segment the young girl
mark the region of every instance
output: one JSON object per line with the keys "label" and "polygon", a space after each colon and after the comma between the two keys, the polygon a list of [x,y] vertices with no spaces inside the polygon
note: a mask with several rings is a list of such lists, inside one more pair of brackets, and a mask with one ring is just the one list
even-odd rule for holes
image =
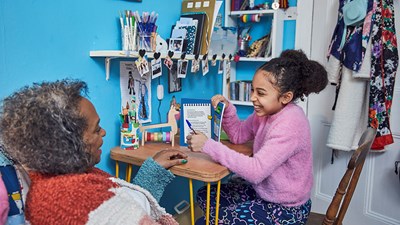
{"label": "young girl", "polygon": [[[326,69],[317,62],[309,60],[301,50],[285,50],[279,57],[275,58],[261,66],[256,72],[252,81],[251,100],[255,110],[245,121],[240,121],[236,114],[236,108],[220,95],[212,96],[212,103],[214,107],[220,102],[226,103],[226,107],[222,125],[232,143],[239,144],[254,140],[252,157],[240,154],[220,143],[208,138],[202,133],[187,135],[187,143],[191,150],[205,153],[237,175],[238,177],[221,186],[219,221],[224,224],[305,224],[311,208],[310,194],[313,182],[312,165],[312,152],[309,122],[302,109],[294,103],[297,99],[301,99],[313,92],[317,93],[324,89],[328,82]],[[205,209],[206,190],[203,188],[199,190],[197,198],[200,206]],[[210,221],[215,221],[215,200],[212,204]],[[205,224],[204,216],[198,220],[195,224]],[[215,193],[215,185],[210,193]],[[211,199],[215,199],[213,195]]]}

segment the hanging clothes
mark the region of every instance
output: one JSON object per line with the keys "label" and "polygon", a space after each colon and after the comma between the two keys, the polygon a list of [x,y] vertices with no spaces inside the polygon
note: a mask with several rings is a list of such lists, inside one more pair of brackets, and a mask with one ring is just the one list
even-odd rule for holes
{"label": "hanging clothes", "polygon": [[[346,27],[343,20],[343,6],[350,1],[340,0],[338,22],[329,49],[329,55],[327,67],[330,82],[336,84],[340,87],[337,97],[336,108],[328,138],[327,146],[339,150],[350,150],[355,149],[361,131],[359,125],[363,128],[370,126],[378,130],[377,135],[372,146],[372,150],[379,151],[384,151],[384,147],[389,144],[393,143],[393,139],[389,124],[390,112],[392,103],[395,78],[399,60],[395,32],[394,11],[393,0],[368,0],[367,12],[363,24],[352,27]],[[366,93],[368,98],[368,107],[367,112],[364,111],[365,107],[364,99],[355,102],[355,98],[359,98]],[[361,87],[359,78],[367,78],[367,92]],[[364,116],[366,112],[368,116],[367,121],[364,121]]]}
{"label": "hanging clothes", "polygon": [[372,0],[368,0],[364,21],[358,25],[352,26],[345,26],[343,11],[343,5],[349,1],[344,0],[340,0],[338,17],[338,21],[329,48],[328,63],[326,67],[328,74],[328,78],[331,84],[336,84],[339,89],[337,93],[333,118],[327,141],[327,146],[333,149],[348,151],[358,148],[358,141],[362,134],[368,123],[368,83],[370,75],[371,45],[370,39],[371,29],[371,22],[376,6]]}
{"label": "hanging clothes", "polygon": [[372,52],[370,88],[369,110],[369,126],[377,129],[377,136],[373,142],[372,149],[378,151],[382,151],[386,145],[393,143],[393,139],[390,127],[389,120],[393,97],[393,91],[395,82],[395,78],[399,60],[395,28],[395,24],[393,0],[376,0],[378,6],[377,7],[371,35],[373,50]]}

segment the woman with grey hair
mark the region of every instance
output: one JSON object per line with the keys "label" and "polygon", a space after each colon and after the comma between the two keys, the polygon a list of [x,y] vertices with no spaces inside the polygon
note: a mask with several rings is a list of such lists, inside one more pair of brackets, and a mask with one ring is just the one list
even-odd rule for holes
{"label": "woman with grey hair", "polygon": [[100,125],[100,119],[92,103],[83,96],[87,94],[87,86],[85,82],[73,80],[63,80],[52,82],[45,82],[25,87],[4,99],[0,113],[0,133],[7,151],[11,158],[28,172],[31,181],[25,205],[26,209],[26,219],[32,224],[57,224],[61,223],[70,224],[178,224],[157,202],[161,197],[165,187],[175,176],[167,169],[173,166],[186,163],[187,155],[177,150],[162,150],[152,158],[148,158],[140,168],[132,184],[119,179],[95,167],[100,160],[101,148],[106,131]]}

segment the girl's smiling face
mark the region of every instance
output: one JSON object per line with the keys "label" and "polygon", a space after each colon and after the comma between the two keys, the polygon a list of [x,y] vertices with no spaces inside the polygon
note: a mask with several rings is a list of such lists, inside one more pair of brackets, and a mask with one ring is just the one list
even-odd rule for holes
{"label": "girl's smiling face", "polygon": [[280,111],[287,104],[292,100],[293,94],[292,92],[287,92],[283,94],[280,93],[279,88],[274,85],[276,82],[275,78],[268,72],[262,70],[258,70],[253,78],[252,85],[251,99],[257,116],[266,116],[274,114]]}

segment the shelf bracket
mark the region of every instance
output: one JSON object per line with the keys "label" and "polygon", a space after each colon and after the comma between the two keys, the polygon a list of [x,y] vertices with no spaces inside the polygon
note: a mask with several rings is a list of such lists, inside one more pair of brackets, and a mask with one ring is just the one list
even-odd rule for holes
{"label": "shelf bracket", "polygon": [[106,57],[105,60],[105,67],[106,75],[106,79],[108,82],[110,75],[110,68],[111,60],[117,57]]}

